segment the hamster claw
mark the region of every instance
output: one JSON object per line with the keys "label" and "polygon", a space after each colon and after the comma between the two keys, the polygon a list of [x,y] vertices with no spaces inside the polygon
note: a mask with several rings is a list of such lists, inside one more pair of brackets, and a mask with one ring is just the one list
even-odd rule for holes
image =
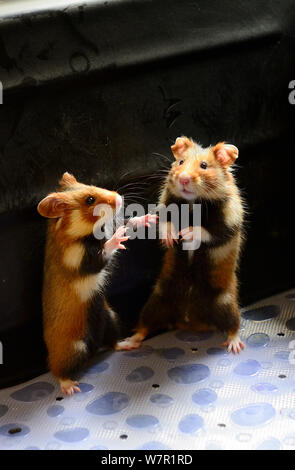
{"label": "hamster claw", "polygon": [[194,231],[192,227],[187,227],[183,229],[179,232],[179,238],[180,236],[183,241],[191,241],[193,240],[195,236]]}
{"label": "hamster claw", "polygon": [[178,244],[179,242],[179,237],[175,230],[175,229],[171,222],[168,222],[166,225],[160,226],[160,237],[164,246],[168,248],[173,248],[174,243]]}
{"label": "hamster claw", "polygon": [[119,249],[126,249],[125,245],[122,244],[127,241],[130,237],[126,235],[125,236],[127,228],[126,226],[122,226],[117,229],[117,230],[113,236],[105,243],[104,247],[104,251],[106,255],[106,257],[108,257],[115,251]]}
{"label": "hamster claw", "polygon": [[168,234],[167,238],[163,240],[163,241],[167,248],[173,248],[174,243],[178,244],[178,239],[173,237],[173,235],[169,234]]}

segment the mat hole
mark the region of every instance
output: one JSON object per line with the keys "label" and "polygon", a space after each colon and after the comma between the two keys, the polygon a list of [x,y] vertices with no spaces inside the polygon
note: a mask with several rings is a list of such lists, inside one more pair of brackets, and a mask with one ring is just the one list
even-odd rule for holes
{"label": "mat hole", "polygon": [[277,333],[277,336],[285,336],[285,333],[281,332]]}
{"label": "mat hole", "polygon": [[8,433],[13,435],[14,434],[20,433],[22,430],[21,428],[11,428],[8,432]]}
{"label": "mat hole", "polygon": [[58,396],[60,397],[56,397],[56,401],[60,401],[64,399],[64,397]]}
{"label": "mat hole", "polygon": [[222,423],[218,423],[219,428],[220,427],[224,427],[222,428],[226,427],[226,424]]}
{"label": "mat hole", "polygon": [[120,434],[120,439],[125,440],[129,437],[128,436],[127,434],[122,434],[121,436]]}
{"label": "mat hole", "polygon": [[280,374],[278,377],[281,379],[285,379],[287,376],[283,374]]}
{"label": "mat hole", "polygon": [[158,384],[153,384],[152,387],[154,388],[158,388],[161,386]]}

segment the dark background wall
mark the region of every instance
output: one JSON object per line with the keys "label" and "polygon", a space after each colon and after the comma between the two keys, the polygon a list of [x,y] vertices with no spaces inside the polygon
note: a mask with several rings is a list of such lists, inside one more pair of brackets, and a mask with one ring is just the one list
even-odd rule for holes
{"label": "dark background wall", "polygon": [[[258,2],[230,1],[125,0],[83,4],[57,10],[8,16],[0,20],[0,78],[4,88],[3,103],[0,107],[0,335],[4,351],[4,365],[0,365],[0,385],[10,384],[38,373],[44,369],[44,351],[41,329],[41,293],[45,222],[36,212],[36,205],[43,196],[55,188],[58,180],[64,171],[71,171],[84,182],[112,188],[121,188],[122,193],[131,193],[128,200],[155,202],[161,178],[158,170],[170,164],[165,157],[155,156],[154,151],[171,159],[170,145],[178,135],[190,135],[205,146],[223,139],[240,147],[237,178],[248,204],[247,239],[241,265],[241,304],[246,303],[294,285],[292,216],[293,188],[292,162],[295,107],[288,102],[288,83],[295,78],[295,18],[293,1],[262,0]],[[154,242],[134,241],[120,258],[109,292],[110,299],[126,325],[132,326],[150,289],[157,267],[151,255],[158,249]]]}

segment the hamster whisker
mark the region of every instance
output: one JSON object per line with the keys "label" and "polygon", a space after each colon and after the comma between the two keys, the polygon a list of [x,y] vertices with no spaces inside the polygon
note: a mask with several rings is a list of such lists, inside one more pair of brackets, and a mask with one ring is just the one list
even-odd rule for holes
{"label": "hamster whisker", "polygon": [[152,155],[158,157],[160,157],[166,160],[170,163],[172,163],[173,160],[167,156],[163,154],[157,152],[153,152]]}
{"label": "hamster whisker", "polygon": [[133,174],[137,171],[135,170],[130,170],[124,173],[119,177],[118,182],[119,182],[124,178],[132,174],[133,172]]}
{"label": "hamster whisker", "polygon": [[142,183],[128,183],[118,188],[117,187],[117,191],[123,191],[127,189],[144,189],[144,186],[148,183],[144,183],[144,182]]}
{"label": "hamster whisker", "polygon": [[150,180],[151,179],[162,178],[168,175],[169,173],[169,171],[165,171],[161,172],[160,174],[160,172],[149,175],[149,176],[146,178]]}
{"label": "hamster whisker", "polygon": [[124,196],[124,200],[128,201],[129,200],[135,200],[139,199],[145,201],[146,201],[146,198],[143,197],[138,195],[139,194],[133,193],[135,194],[130,194],[126,196]]}

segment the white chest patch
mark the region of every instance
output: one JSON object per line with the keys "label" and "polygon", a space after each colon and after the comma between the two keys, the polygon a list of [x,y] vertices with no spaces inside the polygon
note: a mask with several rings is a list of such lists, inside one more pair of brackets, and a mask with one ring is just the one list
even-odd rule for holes
{"label": "white chest patch", "polygon": [[87,348],[86,343],[82,340],[78,341],[77,340],[74,344],[74,347],[76,351],[76,352],[85,353],[87,352]]}
{"label": "white chest patch", "polygon": [[217,303],[220,305],[226,305],[230,304],[233,300],[233,297],[231,293],[229,292],[224,292],[218,296],[217,299]]}
{"label": "white chest patch", "polygon": [[77,269],[80,267],[85,251],[85,250],[84,246],[79,242],[77,242],[65,250],[63,258],[64,265],[68,267],[68,268]]}
{"label": "white chest patch", "polygon": [[231,253],[235,247],[237,243],[237,242],[236,238],[233,238],[225,244],[219,247],[210,249],[210,256],[212,260],[213,261],[217,263],[227,258]]}
{"label": "white chest patch", "polygon": [[203,243],[210,242],[210,241],[212,238],[211,234],[203,227],[201,227],[201,242]]}
{"label": "white chest patch", "polygon": [[225,206],[223,211],[224,213],[225,220],[228,226],[240,225],[242,221],[242,207],[240,201],[238,197],[233,197],[228,200],[228,201]]}

